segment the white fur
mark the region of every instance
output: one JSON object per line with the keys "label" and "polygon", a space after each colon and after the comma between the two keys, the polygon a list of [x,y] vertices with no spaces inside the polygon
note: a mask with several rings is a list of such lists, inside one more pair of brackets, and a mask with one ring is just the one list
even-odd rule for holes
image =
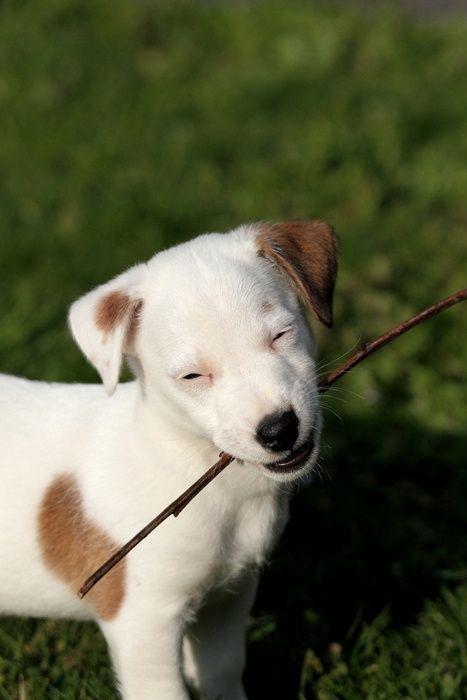
{"label": "white fur", "polygon": [[[60,581],[45,565],[38,545],[37,518],[44,492],[58,474],[72,473],[78,481],[87,515],[117,543],[125,542],[215,462],[221,449],[238,458],[175,519],[170,519],[128,555],[124,602],[113,620],[99,623],[108,642],[124,700],[182,700],[188,698],[181,672],[181,645],[183,636],[185,672],[207,700],[239,700],[246,698],[241,683],[244,660],[244,625],[255,594],[257,572],[287,520],[287,484],[311,470],[318,452],[320,419],[313,359],[313,342],[288,282],[256,254],[252,228],[242,227],[229,234],[209,234],[163,252],[84,296],[70,309],[70,325],[76,341],[100,373],[110,398],[100,385],[49,384],[0,375],[0,562],[0,611],[7,614],[93,618],[93,606]],[[292,406],[300,420],[299,443],[313,430],[316,446],[306,466],[291,476],[272,474],[262,465],[280,457],[261,447],[254,437],[257,424],[266,415]],[[106,339],[95,324],[95,308],[104,294],[116,290],[144,303],[132,348],[125,346],[127,319]],[[128,356],[137,380],[117,385],[123,353]],[[190,380],[182,378],[193,371],[210,376]],[[294,328],[272,344],[273,337],[290,325]],[[274,304],[274,310],[263,311],[264,303]]]}

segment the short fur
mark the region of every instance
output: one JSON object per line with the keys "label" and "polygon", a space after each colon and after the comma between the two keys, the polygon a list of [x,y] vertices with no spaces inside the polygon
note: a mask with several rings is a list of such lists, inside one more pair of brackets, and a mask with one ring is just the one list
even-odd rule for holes
{"label": "short fur", "polygon": [[[321,424],[314,364],[314,341],[301,314],[296,294],[329,326],[337,258],[333,230],[322,222],[298,222],[291,224],[257,224],[241,227],[228,234],[208,234],[163,252],[81,297],[70,309],[69,322],[74,339],[101,375],[108,397],[99,385],[49,384],[0,375],[0,562],[0,612],[14,614],[96,619],[107,640],[124,700],[187,700],[185,679],[196,685],[204,700],[245,700],[241,679],[245,658],[243,628],[255,594],[258,571],[286,522],[288,497],[284,486],[311,472],[318,455]],[[171,520],[129,554],[125,562],[82,601],[75,595],[80,582],[110,553],[149,521],[215,461],[221,449],[237,457],[233,464],[191,503],[179,518]],[[292,452],[276,453],[258,442],[256,430],[263,418],[293,410],[298,420],[298,435]],[[298,468],[274,472],[272,464],[314,443],[308,458]],[[135,373],[135,381],[117,385],[124,355]]]}

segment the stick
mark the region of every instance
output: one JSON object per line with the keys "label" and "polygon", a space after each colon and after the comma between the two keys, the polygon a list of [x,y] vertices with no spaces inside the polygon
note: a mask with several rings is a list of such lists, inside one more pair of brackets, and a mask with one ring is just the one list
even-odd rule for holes
{"label": "stick", "polygon": [[99,567],[94,573],[87,578],[78,592],[78,596],[82,598],[89,592],[100,579],[104,576],[138,544],[152,532],[158,526],[171,515],[177,518],[180,513],[197,494],[203,489],[234,460],[234,457],[222,452],[219,454],[220,459],[210,468],[180,496],[161,512],[149,523]]}
{"label": "stick", "polygon": [[458,303],[467,299],[467,288],[447,297],[414,316],[403,322],[372,341],[364,344],[351,358],[337,369],[329,374],[319,385],[320,392],[324,392],[341,377],[357,365],[364,359],[379,349],[420,323],[438,314],[442,311]]}
{"label": "stick", "polygon": [[[172,515],[176,518],[190,501],[230,464],[235,458],[221,451],[218,462],[211,467],[179,497],[169,505],[129,541],[118,550],[90,576],[84,582],[78,593],[79,598],[83,598],[98,582],[103,577],[137,545],[165,520]],[[339,368],[329,374],[319,385],[319,389],[322,394],[341,377],[369,356],[420,323],[438,314],[449,307],[467,299],[467,289],[464,289],[442,300],[393,328],[372,341],[365,344]]]}

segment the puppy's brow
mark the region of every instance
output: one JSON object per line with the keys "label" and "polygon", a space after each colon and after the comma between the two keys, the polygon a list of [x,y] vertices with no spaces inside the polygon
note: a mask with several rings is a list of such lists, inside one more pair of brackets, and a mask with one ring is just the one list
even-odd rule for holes
{"label": "puppy's brow", "polygon": [[274,309],[274,305],[270,302],[264,302],[261,307],[261,311],[263,314],[267,314],[272,312]]}

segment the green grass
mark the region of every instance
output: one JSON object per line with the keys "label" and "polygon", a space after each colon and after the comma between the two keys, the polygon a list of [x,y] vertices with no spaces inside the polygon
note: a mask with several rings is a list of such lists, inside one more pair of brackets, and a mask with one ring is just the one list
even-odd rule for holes
{"label": "green grass", "polygon": [[[340,233],[341,265],[336,296],[336,325],[331,332],[318,330],[322,363],[327,363],[440,297],[467,285],[467,21],[426,24],[391,11],[368,13],[296,3],[234,8],[193,4],[82,0],[4,1],[0,7],[0,370],[46,380],[96,380],[69,338],[65,321],[68,304],[82,292],[163,247],[208,230],[226,230],[248,220],[319,217],[331,220]],[[354,371],[326,399],[326,431],[323,461],[329,476],[300,491],[293,503],[291,523],[264,576],[250,628],[246,684],[252,698],[340,700],[409,698],[413,700],[467,697],[467,471],[466,309],[458,307],[422,326]],[[111,676],[103,643],[95,627],[72,623],[4,620],[0,626],[0,698],[112,699]]]}

